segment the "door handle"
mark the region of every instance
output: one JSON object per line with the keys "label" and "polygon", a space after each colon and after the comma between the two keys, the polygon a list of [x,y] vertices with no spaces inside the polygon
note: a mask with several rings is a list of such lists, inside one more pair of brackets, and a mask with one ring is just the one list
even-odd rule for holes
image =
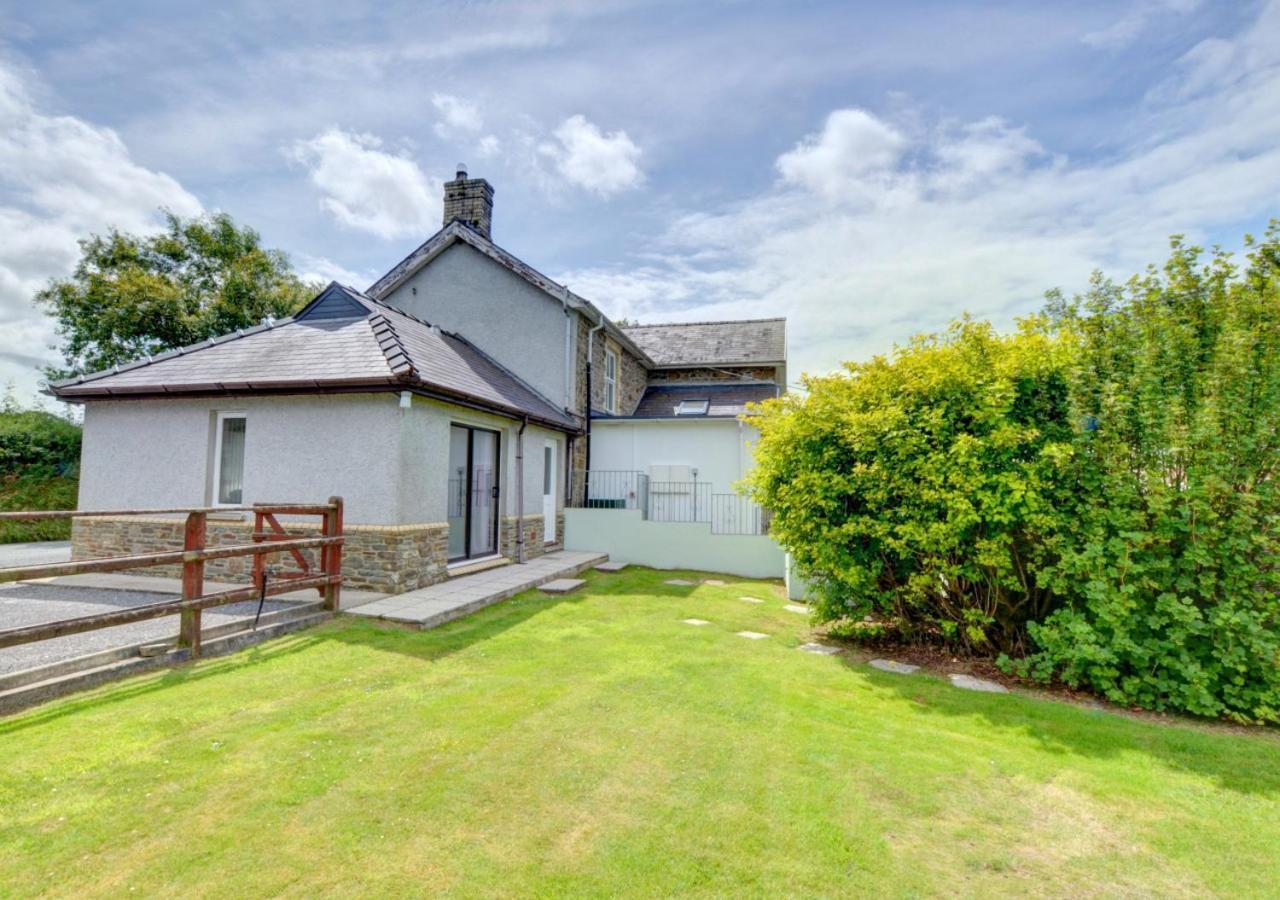
{"label": "door handle", "polygon": [[490,490],[492,499],[497,500],[499,496],[499,488],[497,485],[493,485]]}

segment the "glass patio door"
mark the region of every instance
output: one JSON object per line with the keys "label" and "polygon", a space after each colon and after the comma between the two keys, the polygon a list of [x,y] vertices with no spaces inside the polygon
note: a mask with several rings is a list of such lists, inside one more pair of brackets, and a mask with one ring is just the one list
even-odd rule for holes
{"label": "glass patio door", "polygon": [[450,561],[488,556],[497,553],[499,494],[499,435],[495,432],[453,424],[451,428],[448,476],[448,506],[447,515],[449,527],[448,552]]}

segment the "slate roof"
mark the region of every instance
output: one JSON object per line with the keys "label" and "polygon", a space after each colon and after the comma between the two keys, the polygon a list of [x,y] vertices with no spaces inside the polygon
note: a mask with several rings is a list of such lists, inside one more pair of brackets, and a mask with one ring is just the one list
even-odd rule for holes
{"label": "slate roof", "polygon": [[[745,413],[747,404],[779,396],[779,386],[772,383],[752,383],[728,381],[723,383],[692,385],[650,385],[642,396],[633,414],[629,416],[609,416],[593,413],[593,419],[643,419],[676,418],[684,419],[733,418]],[[708,408],[705,415],[677,415],[677,408],[682,401],[708,400]]]}
{"label": "slate roof", "polygon": [[529,417],[566,430],[578,430],[577,421],[464,339],[375,301],[353,288],[333,283],[294,318],[231,334],[125,366],[52,384],[49,390],[61,400],[216,393],[303,392],[385,386],[394,390],[418,390],[446,400],[456,399],[506,414]]}
{"label": "slate roof", "polygon": [[623,328],[624,333],[643,349],[658,367],[685,367],[699,365],[730,365],[775,364],[784,362],[786,357],[785,318],[752,320],[638,325]]}

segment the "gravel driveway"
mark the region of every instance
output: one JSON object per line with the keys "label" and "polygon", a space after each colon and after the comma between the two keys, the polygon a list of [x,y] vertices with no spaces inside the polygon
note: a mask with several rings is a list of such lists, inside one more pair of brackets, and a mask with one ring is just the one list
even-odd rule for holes
{"label": "gravel driveway", "polygon": [[[0,584],[0,630],[106,612],[117,609],[157,602],[177,595],[157,592],[81,587],[40,583]],[[172,640],[178,633],[179,617],[174,615],[25,645],[0,649],[0,675],[48,664],[107,649],[144,642]],[[256,601],[218,607],[204,612],[203,624],[207,628],[237,619],[252,618],[257,609]],[[297,605],[286,601],[267,600],[264,613]]]}

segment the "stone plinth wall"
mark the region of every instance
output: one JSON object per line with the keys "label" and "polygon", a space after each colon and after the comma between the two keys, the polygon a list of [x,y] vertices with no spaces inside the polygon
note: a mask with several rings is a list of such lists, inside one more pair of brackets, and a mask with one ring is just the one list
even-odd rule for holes
{"label": "stone plinth wall", "polygon": [[[446,579],[448,525],[443,522],[395,526],[347,525],[344,530],[343,569],[346,587],[395,593],[411,590]],[[72,559],[81,559],[182,550],[184,519],[129,517],[73,519],[72,538]],[[251,543],[252,521],[211,519],[207,521],[206,546]],[[241,557],[207,561],[204,575],[212,580],[248,583],[251,579],[252,557]],[[126,574],[147,574],[180,578],[181,566],[177,564],[130,570]],[[281,522],[286,531],[308,536],[320,533],[317,522]],[[290,553],[282,552],[268,556],[268,563],[289,571],[298,571]],[[314,550],[303,550],[313,569],[318,571],[318,553]]]}
{"label": "stone plinth wall", "polygon": [[[526,514],[524,518],[524,544],[526,561],[541,555],[545,552],[543,518],[542,514]],[[517,518],[512,516],[503,518],[500,531],[499,553],[511,559],[517,559],[516,532]]]}

